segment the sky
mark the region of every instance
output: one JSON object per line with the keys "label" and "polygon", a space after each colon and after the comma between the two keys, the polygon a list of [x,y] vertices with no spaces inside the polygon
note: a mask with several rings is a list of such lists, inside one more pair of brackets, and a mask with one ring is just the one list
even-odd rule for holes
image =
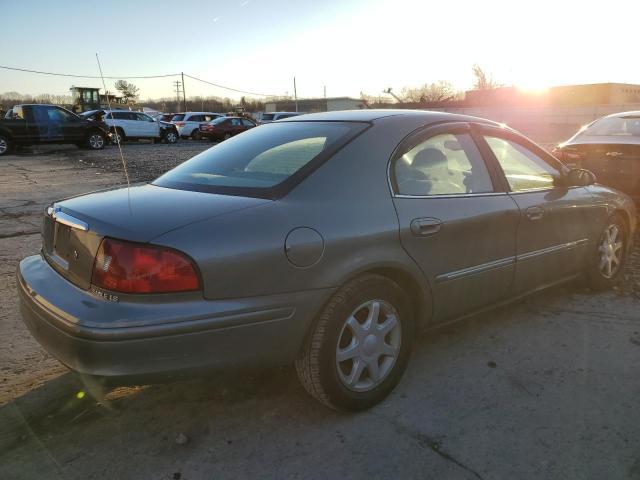
{"label": "sky", "polygon": [[[293,77],[296,76],[298,97],[321,97],[325,86],[327,96],[381,95],[384,88],[402,89],[446,79],[460,90],[470,89],[473,83],[472,66],[478,64],[502,84],[533,90],[555,85],[607,82],[640,83],[640,70],[637,66],[638,22],[640,1],[616,0],[603,1],[585,0],[464,0],[435,2],[428,0],[202,0],[194,2],[155,0],[96,0],[70,1],[0,0],[3,23],[0,65],[36,70],[83,75],[99,75],[96,56],[98,52],[105,76],[139,76],[184,73],[232,88],[270,95],[293,95]],[[71,85],[103,87],[100,80],[67,78],[12,72],[0,68],[0,93],[11,91],[34,95],[42,93],[65,94]],[[175,96],[174,77],[146,80],[129,80],[140,88],[141,99]],[[186,96],[228,96],[236,99],[241,95],[186,78]],[[113,80],[106,80],[108,89],[113,90]]]}

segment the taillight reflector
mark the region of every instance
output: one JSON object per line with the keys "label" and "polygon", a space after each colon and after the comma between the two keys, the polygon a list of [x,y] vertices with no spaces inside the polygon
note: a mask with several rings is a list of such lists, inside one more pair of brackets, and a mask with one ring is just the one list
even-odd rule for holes
{"label": "taillight reflector", "polygon": [[193,291],[200,289],[199,277],[191,261],[184,255],[176,251],[163,247],[138,244],[105,238],[101,243],[95,258],[91,282],[94,286],[107,290],[125,293],[163,293]]}

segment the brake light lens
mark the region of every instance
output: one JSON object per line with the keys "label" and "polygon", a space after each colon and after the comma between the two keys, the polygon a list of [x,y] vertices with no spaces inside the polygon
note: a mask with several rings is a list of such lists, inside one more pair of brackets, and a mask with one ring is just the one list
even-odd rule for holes
{"label": "brake light lens", "polygon": [[184,255],[176,251],[158,246],[144,245],[105,238],[101,243],[95,258],[91,282],[94,286],[107,290],[125,293],[163,293],[192,291],[200,289],[200,281],[193,263]]}
{"label": "brake light lens", "polygon": [[178,127],[183,127],[185,124],[185,122],[179,121],[174,124]]}
{"label": "brake light lens", "polygon": [[558,159],[558,160],[563,161],[563,157],[564,157],[562,149],[560,147],[556,147],[552,149],[551,154]]}
{"label": "brake light lens", "polygon": [[579,164],[583,159],[582,155],[576,151],[566,147],[564,148],[559,146],[555,148],[551,152],[556,158],[569,166],[575,166]]}

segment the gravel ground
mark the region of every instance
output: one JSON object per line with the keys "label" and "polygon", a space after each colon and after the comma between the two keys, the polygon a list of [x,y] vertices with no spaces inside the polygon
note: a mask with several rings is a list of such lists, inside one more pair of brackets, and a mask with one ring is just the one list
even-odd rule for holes
{"label": "gravel ground", "polygon": [[[0,336],[0,479],[152,479],[267,478],[574,479],[640,479],[640,314],[640,237],[636,241],[619,289],[598,294],[573,285],[548,291],[509,307],[481,315],[420,338],[404,380],[385,402],[366,413],[342,416],[321,406],[307,397],[290,368],[249,374],[233,372],[213,377],[168,384],[119,388],[108,392],[72,374],[40,348],[20,321],[15,292],[15,266],[21,258],[36,253],[40,247],[39,228],[43,207],[54,199],[125,183],[118,152],[113,146],[98,153],[64,146],[26,150],[0,160]],[[210,146],[206,143],[182,142],[175,145],[126,144],[124,148],[132,182],[149,180]]]}

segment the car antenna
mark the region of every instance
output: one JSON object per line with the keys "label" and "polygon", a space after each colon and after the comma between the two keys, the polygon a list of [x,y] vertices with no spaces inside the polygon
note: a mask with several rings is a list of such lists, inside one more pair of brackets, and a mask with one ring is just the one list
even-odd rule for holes
{"label": "car antenna", "polygon": [[[104,78],[98,53],[96,53],[96,57],[104,90],[108,105],[109,115],[113,118],[111,103]],[[127,184],[128,190],[130,187],[130,181],[128,173],[127,164],[124,157],[121,145],[122,136],[120,136],[120,141],[116,142],[117,144],[120,156],[123,166]]]}

